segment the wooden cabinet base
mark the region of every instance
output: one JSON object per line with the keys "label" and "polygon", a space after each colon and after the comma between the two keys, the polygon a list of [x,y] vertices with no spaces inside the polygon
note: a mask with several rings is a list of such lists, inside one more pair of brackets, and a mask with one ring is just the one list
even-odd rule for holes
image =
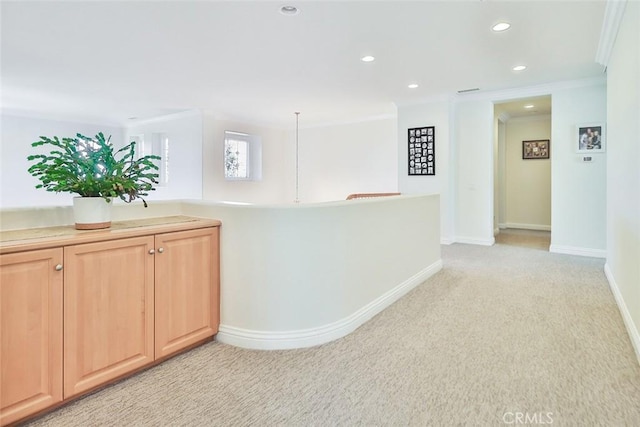
{"label": "wooden cabinet base", "polygon": [[170,357],[213,339],[219,327],[219,221],[178,217],[163,224],[163,219],[123,222],[106,231],[79,232],[73,229],[39,230],[33,238],[33,230],[0,233],[0,304],[0,336],[2,345],[0,353],[0,427],[36,417],[72,400],[155,365]]}
{"label": "wooden cabinet base", "polygon": [[155,304],[155,357],[160,358],[171,354],[193,343],[200,341],[217,333],[219,321],[219,282],[218,249],[219,233],[218,228],[202,229],[156,235],[156,248],[162,248],[162,253],[156,255]]}
{"label": "wooden cabinet base", "polygon": [[37,251],[4,255],[0,259],[0,333],[1,339],[0,364],[1,373],[0,398],[0,425],[14,422],[32,413],[62,400],[62,368],[63,332],[62,305],[63,287],[62,272],[55,267],[62,264],[62,249],[47,249]]}
{"label": "wooden cabinet base", "polygon": [[153,361],[144,366],[132,371],[114,378],[102,384],[93,387],[57,403],[47,405],[46,408],[39,411],[28,416],[20,418],[8,424],[2,424],[2,427],[11,427],[18,424],[35,420],[71,403],[85,397],[90,394],[99,392],[108,388],[122,381],[124,381],[156,366],[170,359],[190,351],[205,344],[215,341],[215,336],[211,336],[199,342],[190,345],[172,354]]}
{"label": "wooden cabinet base", "polygon": [[67,398],[104,383],[145,365],[154,360],[154,256],[149,253],[154,247],[154,238],[145,236],[64,247],[64,397]]}

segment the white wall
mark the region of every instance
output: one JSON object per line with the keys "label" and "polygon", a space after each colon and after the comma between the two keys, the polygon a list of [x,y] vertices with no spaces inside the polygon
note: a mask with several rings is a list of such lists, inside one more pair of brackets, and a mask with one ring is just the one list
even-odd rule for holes
{"label": "white wall", "polygon": [[[442,242],[447,243],[452,241],[488,245],[493,245],[494,215],[506,217],[506,206],[495,204],[494,192],[504,190],[506,200],[506,186],[494,186],[496,130],[500,141],[501,125],[496,126],[493,103],[517,99],[551,95],[553,100],[551,124],[551,143],[551,176],[551,200],[552,250],[587,256],[604,256],[605,234],[605,154],[592,154],[596,161],[588,165],[582,164],[573,144],[576,124],[592,122],[605,122],[606,88],[604,79],[597,78],[554,83],[549,85],[459,96],[449,101],[440,101],[398,108],[398,158],[399,190],[404,193],[439,192],[442,198]],[[445,139],[449,145],[445,153],[441,153],[443,137],[439,137],[437,144],[437,171],[443,170],[442,157],[449,155],[449,175],[427,178],[406,176],[406,128],[434,124],[438,135],[446,134]],[[524,217],[517,221],[541,222],[548,229],[549,221]],[[498,152],[497,163],[506,162],[506,153]]]}
{"label": "white wall", "polygon": [[16,207],[39,206],[71,205],[74,195],[67,193],[54,193],[34,188],[40,181],[30,175],[27,170],[34,162],[27,161],[27,155],[50,152],[50,148],[42,147],[35,148],[31,147],[31,143],[39,140],[40,136],[55,137],[75,137],[78,132],[86,136],[93,136],[100,132],[104,133],[106,137],[112,135],[111,142],[117,147],[122,147],[124,143],[124,132],[123,128],[111,125],[82,123],[69,121],[54,120],[45,118],[21,116],[2,114],[1,119],[2,123],[0,147],[1,155],[0,166],[0,207],[5,208]]}
{"label": "white wall", "polygon": [[[209,200],[218,200],[255,203],[285,203],[293,200],[293,189],[287,188],[287,175],[293,175],[291,164],[292,160],[288,151],[292,150],[285,130],[220,118],[206,112],[203,117],[204,125],[203,155],[202,159],[203,169],[203,198]],[[262,152],[262,179],[255,181],[227,181],[224,177],[224,131],[234,131],[259,136],[261,140]]]}
{"label": "white wall", "polygon": [[501,226],[508,228],[520,228],[542,230],[551,230],[551,159],[538,159],[526,160],[522,159],[522,141],[544,139],[551,140],[551,116],[531,116],[526,117],[509,119],[506,123],[505,130],[505,219]]}
{"label": "white wall", "polygon": [[[299,200],[304,203],[343,200],[351,193],[372,192],[397,192],[397,186],[396,118],[384,118],[360,122],[304,128],[302,117],[299,132]],[[220,118],[205,114],[204,118],[203,177],[204,199],[254,203],[293,203],[295,196],[295,128],[285,130]],[[262,179],[258,181],[228,181],[224,179],[223,162],[224,130],[237,131],[260,136],[262,140]]]}
{"label": "white wall", "polygon": [[147,201],[175,199],[202,199],[202,193],[202,114],[198,111],[188,111],[188,112],[173,114],[131,124],[126,129],[127,137],[133,135],[144,135],[144,140],[146,147],[145,154],[151,154],[148,145],[152,140],[153,133],[166,133],[169,140],[169,182],[164,186],[157,186],[155,191],[149,193]]}
{"label": "white wall", "polygon": [[[299,188],[300,200],[304,202],[314,202],[344,200],[349,194],[372,192],[397,192],[398,186],[396,119],[392,117],[345,124],[299,129]],[[295,188],[295,174],[290,184]],[[293,144],[291,148],[295,147],[295,139],[292,135]]]}
{"label": "white wall", "polygon": [[437,195],[425,196],[403,196],[361,200],[279,205],[259,205],[241,206],[204,201],[193,203],[183,203],[184,214],[215,218],[222,220],[221,239],[221,325],[217,339],[222,342],[250,348],[277,349],[316,345],[346,335],[436,272],[441,268],[439,233],[439,204]]}
{"label": "white wall", "polygon": [[[450,103],[445,100],[431,103],[398,107],[397,130],[397,156],[398,190],[404,194],[440,194],[441,239],[442,243],[451,243],[454,239],[454,210],[452,188],[452,174],[455,174],[456,169],[452,167],[450,124]],[[408,176],[408,151],[407,132],[409,128],[423,127],[435,125],[436,176]]]}
{"label": "white wall", "polygon": [[455,134],[454,134],[457,178],[456,187],[456,240],[460,242],[487,245],[492,245],[495,240],[493,236],[493,183],[494,167],[493,163],[494,125],[494,112],[493,103],[488,100],[459,101],[455,106]]}
{"label": "white wall", "polygon": [[608,87],[607,108],[608,123],[607,136],[607,260],[605,268],[640,362],[640,287],[640,88],[640,3],[631,1],[627,5],[611,56],[607,71],[607,83]]}
{"label": "white wall", "polygon": [[606,122],[606,84],[555,90],[552,95],[552,139],[551,143],[552,193],[552,222],[551,251],[604,257],[606,244],[606,153],[589,153],[594,160],[590,163],[584,163],[580,154],[576,153],[578,136],[576,126],[582,124]]}

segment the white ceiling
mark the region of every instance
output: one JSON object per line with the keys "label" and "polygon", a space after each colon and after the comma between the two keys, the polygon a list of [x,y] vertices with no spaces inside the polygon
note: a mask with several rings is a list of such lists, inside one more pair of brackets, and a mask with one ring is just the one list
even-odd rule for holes
{"label": "white ceiling", "polygon": [[[126,124],[129,117],[145,118],[196,108],[233,118],[286,127],[295,121],[294,112],[299,110],[302,124],[352,120],[395,112],[395,105],[408,104],[455,94],[459,90],[478,87],[483,91],[513,88],[603,75],[603,68],[594,62],[605,9],[605,1],[342,1],[300,0],[264,1],[47,1],[1,1],[2,105],[6,111],[20,111]],[[494,34],[489,28],[501,19],[513,24],[510,30]],[[286,17],[278,12],[283,4],[297,5],[301,13]],[[512,66],[522,63],[529,67],[523,72],[511,71]],[[359,61],[364,54],[377,57],[371,64]],[[406,88],[412,82],[420,84],[418,89]]]}

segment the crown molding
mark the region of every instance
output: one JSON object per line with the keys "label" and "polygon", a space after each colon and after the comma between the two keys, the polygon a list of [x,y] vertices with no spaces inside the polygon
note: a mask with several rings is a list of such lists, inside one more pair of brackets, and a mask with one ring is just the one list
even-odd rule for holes
{"label": "crown molding", "polygon": [[219,121],[232,122],[236,124],[249,126],[252,127],[280,131],[287,130],[290,126],[277,122],[261,120],[256,120],[255,117],[234,114],[216,110],[211,110],[207,109],[202,111],[204,120],[212,120],[215,122]]}
{"label": "crown molding", "polygon": [[617,35],[624,13],[627,2],[627,0],[608,0],[606,6],[605,13],[601,30],[598,48],[596,54],[595,61],[606,68],[608,64]]}
{"label": "crown molding", "polygon": [[397,118],[397,113],[386,113],[384,114],[374,115],[370,116],[366,116],[349,120],[343,120],[323,122],[307,125],[300,125],[299,129],[307,129],[327,127],[340,126],[344,126],[354,124],[376,121],[395,119]]}
{"label": "crown molding", "polygon": [[0,108],[0,115],[3,117],[13,117],[61,122],[97,126],[107,126],[117,128],[124,128],[121,122],[89,116],[81,116],[69,114],[16,109],[4,108]]}
{"label": "crown molding", "polygon": [[490,91],[472,93],[474,94],[458,95],[454,95],[454,102],[478,101],[479,100],[500,101],[515,100],[517,99],[549,95],[556,91],[593,86],[602,86],[606,85],[606,75],[601,76],[572,80],[554,82],[537,85]]}
{"label": "crown molding", "polygon": [[517,87],[506,89],[491,90],[462,94],[458,94],[440,95],[422,99],[418,101],[409,103],[396,103],[398,108],[408,108],[421,105],[446,102],[452,105],[469,101],[480,101],[485,100],[494,102],[497,101],[506,101],[550,95],[557,91],[577,88],[606,85],[606,77],[604,74],[600,76],[578,79],[552,82],[537,85]]}
{"label": "crown molding", "polygon": [[135,127],[152,123],[163,122],[173,120],[180,119],[193,116],[202,116],[201,110],[196,109],[191,109],[193,110],[188,110],[170,114],[155,117],[147,119],[136,120],[123,126],[128,130]]}

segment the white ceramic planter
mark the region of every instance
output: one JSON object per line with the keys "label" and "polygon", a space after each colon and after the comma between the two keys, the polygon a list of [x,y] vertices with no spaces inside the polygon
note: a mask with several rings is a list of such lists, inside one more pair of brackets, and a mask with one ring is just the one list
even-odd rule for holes
{"label": "white ceramic planter", "polygon": [[74,197],[73,201],[75,228],[81,230],[87,230],[107,228],[111,226],[111,212],[112,202],[107,202],[103,197]]}

